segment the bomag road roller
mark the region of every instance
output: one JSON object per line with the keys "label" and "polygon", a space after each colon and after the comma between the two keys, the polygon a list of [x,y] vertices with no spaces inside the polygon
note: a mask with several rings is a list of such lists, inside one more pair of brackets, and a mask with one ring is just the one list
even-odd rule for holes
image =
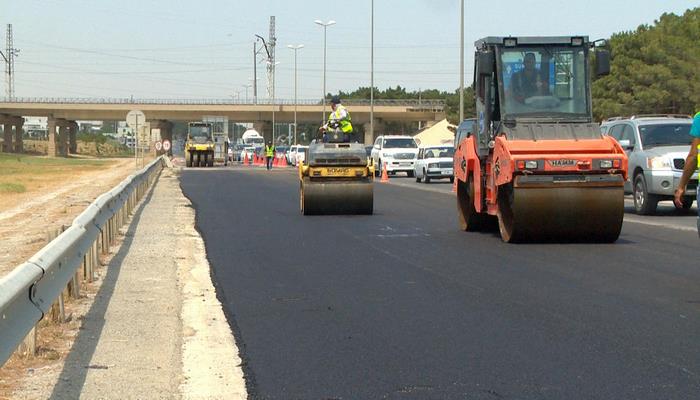
{"label": "bomag road roller", "polygon": [[461,140],[455,153],[454,168],[457,185],[457,210],[462,229],[469,231],[484,229],[496,218],[502,240],[506,242],[541,241],[614,242],[620,235],[624,210],[623,184],[627,178],[627,158],[622,148],[613,138],[601,135],[599,125],[592,120],[589,57],[595,53],[594,72],[599,76],[609,73],[610,57],[606,50],[598,49],[585,36],[568,37],[487,37],[476,42],[474,83],[477,117],[473,131]]}
{"label": "bomag road roller", "polygon": [[188,125],[188,131],[187,140],[185,146],[185,159],[187,167],[212,167],[214,164],[214,143],[212,133],[212,127],[211,123],[199,122],[190,122]]}
{"label": "bomag road roller", "polygon": [[328,132],[328,143],[313,142],[309,145],[307,158],[299,165],[300,191],[300,207],[303,215],[345,214],[363,214],[368,215],[373,213],[373,184],[374,168],[366,155],[364,145],[357,143],[342,143],[342,132]]}

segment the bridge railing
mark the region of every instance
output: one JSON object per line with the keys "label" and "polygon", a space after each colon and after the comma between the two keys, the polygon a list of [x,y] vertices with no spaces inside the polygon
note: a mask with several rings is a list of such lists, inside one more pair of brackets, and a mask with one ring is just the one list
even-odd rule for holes
{"label": "bridge railing", "polygon": [[[318,99],[298,99],[295,103],[295,99],[277,99],[273,101],[269,99],[246,100],[234,99],[148,99],[126,98],[73,98],[51,97],[1,97],[0,102],[7,103],[28,103],[51,104],[129,104],[138,105],[142,104],[153,105],[273,105],[321,105],[322,101]],[[406,106],[416,108],[442,108],[446,105],[445,100],[425,99],[378,99],[373,101],[375,106]],[[342,104],[351,105],[370,105],[370,99],[345,99]]]}
{"label": "bridge railing", "polygon": [[120,227],[124,225],[140,199],[144,196],[162,168],[165,161],[163,157],[159,157],[138,172],[128,177],[113,189],[97,198],[83,213],[76,217],[72,224],[25,263],[18,266],[6,276],[0,277],[0,366],[2,366],[28,335],[50,310],[58,300],[62,306],[62,294],[67,288],[74,293],[78,293],[82,278],[88,281],[93,280],[99,252],[108,253],[111,245],[115,243]]}

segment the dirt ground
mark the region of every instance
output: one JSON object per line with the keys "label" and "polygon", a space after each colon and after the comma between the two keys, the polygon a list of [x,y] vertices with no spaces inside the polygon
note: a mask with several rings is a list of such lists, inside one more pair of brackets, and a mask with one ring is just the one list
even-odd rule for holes
{"label": "dirt ground", "polygon": [[[111,189],[143,165],[137,166],[134,159],[54,158],[0,154],[0,278],[46,245],[48,232],[69,224],[98,196]],[[98,270],[98,279],[81,287],[81,298],[77,300],[66,300],[65,312],[69,322],[62,324],[55,324],[45,320],[40,323],[37,341],[37,356],[29,359],[13,356],[0,370],[0,400],[15,398],[11,395],[21,378],[41,373],[42,369],[58,368],[58,361],[69,350],[81,324],[81,318],[89,307],[101,282],[102,271]],[[112,254],[100,258],[101,265],[106,265]],[[119,248],[111,248],[113,253]],[[147,158],[144,163],[151,162]]]}
{"label": "dirt ground", "polygon": [[71,223],[95,198],[112,188],[137,169],[134,159],[54,158],[10,155],[2,154],[0,158],[0,276],[4,275],[35,253],[46,244],[47,232]]}

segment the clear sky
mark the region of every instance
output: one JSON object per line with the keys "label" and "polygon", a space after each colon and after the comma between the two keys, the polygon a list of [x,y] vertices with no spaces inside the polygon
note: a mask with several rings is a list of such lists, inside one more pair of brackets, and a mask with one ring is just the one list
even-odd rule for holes
{"label": "clear sky", "polygon": [[[276,98],[293,99],[293,51],[286,47],[290,44],[305,44],[298,52],[299,98],[320,98],[322,94],[323,59],[323,28],[313,23],[315,19],[338,21],[327,30],[327,91],[352,90],[360,86],[369,86],[370,26],[370,0],[318,1],[257,0],[253,1],[229,0],[0,0],[0,28],[13,23],[15,46],[21,50],[16,62],[16,96],[65,97],[212,98],[246,97],[244,85],[252,82],[254,33],[268,38],[269,16],[276,15],[277,59]],[[382,88],[399,85],[412,90],[431,88],[454,91],[459,85],[459,0],[375,0],[375,86]],[[678,14],[698,5],[697,0],[519,0],[465,1],[465,41],[466,85],[471,81],[473,41],[484,36],[527,35],[587,35],[592,39],[609,37],[612,33],[634,29],[642,24],[652,24],[664,11]],[[264,62],[258,64],[258,97],[266,97],[267,79]]]}

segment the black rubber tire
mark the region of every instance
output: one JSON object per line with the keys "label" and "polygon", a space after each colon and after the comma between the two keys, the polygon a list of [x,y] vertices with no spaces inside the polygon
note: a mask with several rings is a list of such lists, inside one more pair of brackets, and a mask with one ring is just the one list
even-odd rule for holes
{"label": "black rubber tire", "polygon": [[455,180],[454,176],[449,178],[450,183],[454,183],[454,178]]}
{"label": "black rubber tire", "polygon": [[195,159],[194,166],[199,167],[203,166],[202,165],[201,160],[201,154],[199,153],[197,153],[195,157]]}
{"label": "black rubber tire", "polygon": [[421,182],[421,178],[417,176],[416,175],[416,179],[415,177],[417,183],[420,183]]}
{"label": "black rubber tire", "polygon": [[382,169],[382,164],[381,159],[379,159],[375,169],[375,177],[381,177]]}
{"label": "black rubber tire", "polygon": [[414,177],[415,175],[414,171],[407,171],[407,175],[410,179],[410,177]]}
{"label": "black rubber tire", "polygon": [[695,200],[694,198],[689,196],[685,196],[682,200],[682,207],[679,207],[674,203],[675,208],[680,211],[686,212],[692,208],[693,201]]}
{"label": "black rubber tire", "polygon": [[635,176],[634,180],[633,191],[634,205],[636,213],[640,215],[653,215],[656,211],[659,199],[658,196],[648,193],[646,181],[643,174],[641,172]]}
{"label": "black rubber tire", "polygon": [[427,174],[425,170],[423,171],[424,173],[424,183],[430,183],[431,179]]}
{"label": "black rubber tire", "polygon": [[213,167],[214,165],[214,155],[215,154],[211,153],[206,157],[205,156],[205,160],[207,160],[206,165],[208,167]]}

